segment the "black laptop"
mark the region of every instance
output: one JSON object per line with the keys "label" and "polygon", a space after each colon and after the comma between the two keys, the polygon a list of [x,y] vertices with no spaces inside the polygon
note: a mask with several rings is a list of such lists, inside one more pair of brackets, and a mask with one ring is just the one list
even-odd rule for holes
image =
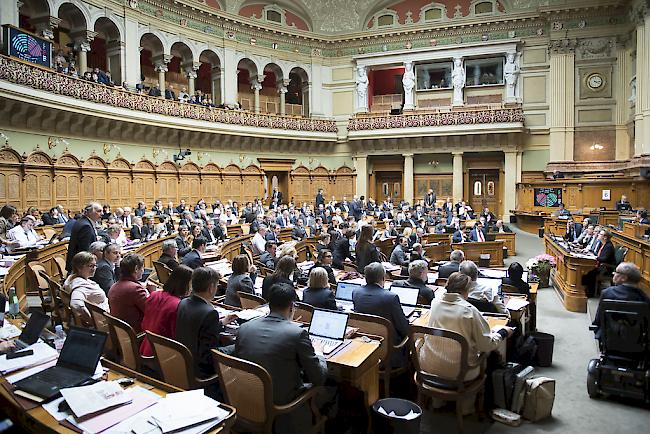
{"label": "black laptop", "polygon": [[78,386],[88,380],[93,376],[102,353],[107,336],[104,332],[85,328],[71,327],[55,366],[46,369],[15,383],[15,394],[37,401],[45,401],[58,395],[60,389]]}
{"label": "black laptop", "polygon": [[47,315],[41,312],[35,311],[30,316],[19,338],[15,340],[15,350],[20,351],[37,342],[40,335],[50,319]]}

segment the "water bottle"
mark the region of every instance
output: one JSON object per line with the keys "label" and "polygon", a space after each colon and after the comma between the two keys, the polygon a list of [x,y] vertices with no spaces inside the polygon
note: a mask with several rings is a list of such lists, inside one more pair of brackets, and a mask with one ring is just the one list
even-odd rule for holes
{"label": "water bottle", "polygon": [[9,310],[8,312],[10,316],[15,317],[19,315],[20,309],[18,298],[17,296],[15,287],[11,287],[9,293]]}
{"label": "water bottle", "polygon": [[66,336],[62,325],[56,325],[55,328],[55,334],[56,336],[54,340],[55,349],[59,352],[61,351],[65,342]]}

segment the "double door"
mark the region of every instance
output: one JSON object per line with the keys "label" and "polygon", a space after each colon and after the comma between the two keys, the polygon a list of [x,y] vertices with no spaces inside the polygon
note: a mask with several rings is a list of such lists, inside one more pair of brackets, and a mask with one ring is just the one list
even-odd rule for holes
{"label": "double door", "polygon": [[470,184],[469,204],[477,214],[485,207],[488,207],[496,216],[498,213],[500,200],[499,195],[499,170],[470,170],[469,178]]}

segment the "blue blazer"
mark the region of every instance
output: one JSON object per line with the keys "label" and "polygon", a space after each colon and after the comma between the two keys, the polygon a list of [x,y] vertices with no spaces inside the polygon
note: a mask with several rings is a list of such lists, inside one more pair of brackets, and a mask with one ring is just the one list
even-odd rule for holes
{"label": "blue blazer", "polygon": [[[479,240],[478,241],[477,229],[472,229],[470,235],[470,241],[474,242],[478,242]],[[481,231],[483,234],[483,239],[485,240],[486,238],[486,234],[485,230],[482,229]]]}

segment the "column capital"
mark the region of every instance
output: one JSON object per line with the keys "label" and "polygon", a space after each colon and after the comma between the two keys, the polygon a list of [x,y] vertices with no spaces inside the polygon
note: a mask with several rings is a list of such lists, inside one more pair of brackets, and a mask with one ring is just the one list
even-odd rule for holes
{"label": "column capital", "polygon": [[402,156],[406,158],[411,158],[411,160],[414,156],[414,153],[403,153]]}
{"label": "column capital", "polygon": [[174,56],[168,55],[159,55],[161,56],[157,56],[153,59],[154,66],[154,70],[158,72],[168,72],[168,63],[170,63],[173,57]]}
{"label": "column capital", "polygon": [[453,151],[452,154],[454,156],[462,156],[464,152],[462,151]]}
{"label": "column capital", "polygon": [[637,26],[641,26],[645,25],[645,19],[650,16],[650,2],[647,0],[641,0],[632,5],[631,6],[629,12],[630,21]]}
{"label": "column capital", "polygon": [[90,51],[91,47],[90,46],[90,42],[97,36],[97,32],[86,30],[82,30],[71,33],[71,37],[74,43],[74,49],[77,51]]}
{"label": "column capital", "polygon": [[[46,15],[39,17],[30,20],[31,24],[36,28],[36,33],[41,35],[45,39],[50,40],[54,38],[53,30],[58,27],[62,20],[63,19],[53,16]],[[20,8],[20,4],[18,7]]]}
{"label": "column capital", "polygon": [[288,91],[288,89],[286,85],[285,86],[283,80],[281,80],[276,83],[276,88],[279,94],[286,94]]}
{"label": "column capital", "polygon": [[563,38],[565,39],[552,40],[549,42],[548,49],[550,54],[574,54],[575,50],[578,45],[578,40],[574,38]]}
{"label": "column capital", "polygon": [[[263,76],[256,75],[256,76],[251,77],[249,81],[252,90],[256,91],[260,91],[262,88]],[[262,80],[258,79],[262,76]]]}

